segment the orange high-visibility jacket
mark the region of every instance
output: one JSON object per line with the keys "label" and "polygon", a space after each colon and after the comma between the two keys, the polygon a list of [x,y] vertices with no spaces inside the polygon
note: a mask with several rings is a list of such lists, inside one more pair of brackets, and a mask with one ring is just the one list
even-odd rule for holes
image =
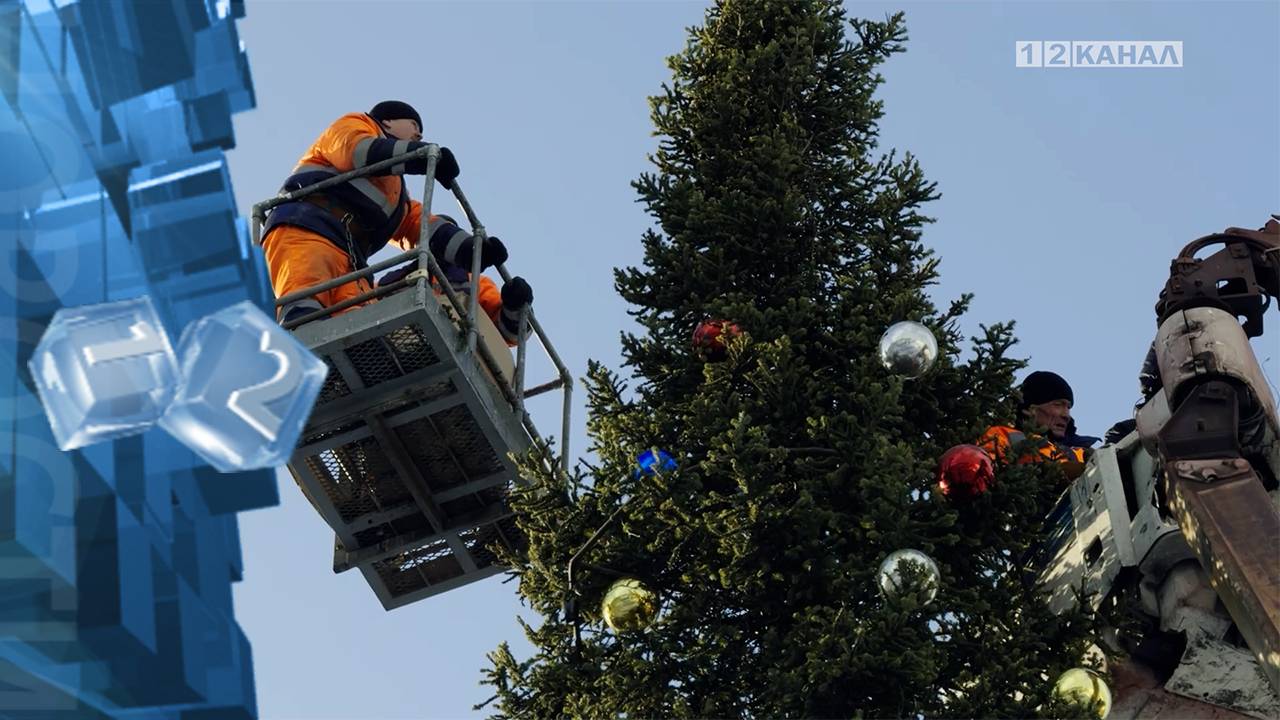
{"label": "orange high-visibility jacket", "polygon": [[1050,439],[1035,435],[1028,436],[1035,442],[1035,449],[1017,458],[1012,457],[1013,447],[1029,437],[1025,434],[1013,427],[997,425],[987,429],[978,440],[977,444],[989,453],[995,461],[1005,463],[1016,462],[1020,464],[1049,461],[1067,463],[1084,463],[1086,459],[1084,449],[1057,444]]}
{"label": "orange high-visibility jacket", "polygon": [[[503,320],[504,308],[501,297],[501,293],[495,282],[486,276],[480,275],[478,286],[478,303],[481,309],[490,319],[497,328],[509,347],[516,347],[518,336],[508,331],[507,325],[511,324]],[[470,293],[470,273],[465,273],[460,277],[449,277],[450,285],[455,292]],[[444,295],[439,282],[433,279],[433,287],[437,295]],[[447,300],[442,299],[442,303],[448,304]]]}
{"label": "orange high-visibility jacket", "polygon": [[[357,266],[390,242],[406,251],[417,244],[422,212],[421,203],[409,198],[403,175],[405,166],[391,167],[383,174],[358,178],[273,209],[264,227],[266,234],[280,224],[303,227],[327,238],[341,249],[351,251]],[[357,168],[368,166],[422,144],[387,138],[376,121],[361,112],[343,116],[330,125],[303,155],[283,185],[282,190],[295,190]],[[348,231],[355,246],[348,247]]]}
{"label": "orange high-visibility jacket", "polygon": [[[417,244],[421,228],[422,204],[409,198],[403,176],[404,166],[396,166],[379,175],[359,178],[272,209],[263,228],[263,246],[275,295],[280,298],[363,267],[367,258],[390,242],[407,251]],[[304,154],[283,185],[282,190],[295,190],[354,169],[367,166],[422,144],[387,138],[376,121],[361,112],[342,116],[329,126]],[[294,307],[313,309],[334,305],[368,291],[371,285],[362,279],[278,309],[281,318]]]}
{"label": "orange high-visibility jacket", "polygon": [[[380,175],[358,178],[273,209],[264,228],[264,244],[276,297],[281,297],[364,266],[366,259],[390,243],[405,251],[417,246],[421,233],[422,205],[409,197],[404,179],[405,165],[396,165]],[[418,147],[421,143],[387,138],[376,120],[363,113],[346,114],[329,126],[300,159],[281,189],[295,190],[351,170],[373,164]],[[492,280],[481,275],[478,285],[479,303],[510,345],[515,346],[514,320],[504,317],[500,291]],[[327,306],[369,290],[368,284],[361,280],[319,295],[318,302],[307,299],[290,304],[304,307]],[[322,251],[307,240],[319,235],[350,256],[351,264],[343,270],[334,253]],[[430,233],[453,226],[434,214],[428,219]],[[450,278],[456,289],[469,291],[466,275]],[[283,317],[288,307],[280,309]]]}

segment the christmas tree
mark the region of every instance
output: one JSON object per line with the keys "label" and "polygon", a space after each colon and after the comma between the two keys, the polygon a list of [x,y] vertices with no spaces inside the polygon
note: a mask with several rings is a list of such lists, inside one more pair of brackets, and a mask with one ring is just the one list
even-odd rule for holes
{"label": "christmas tree", "polygon": [[[723,0],[709,11],[683,52],[668,60],[674,78],[651,103],[659,143],[654,170],[633,183],[658,225],[643,236],[644,266],[616,271],[616,284],[644,332],[622,337],[628,379],[593,363],[586,378],[594,462],[563,478],[537,452],[522,465],[530,485],[513,493],[512,504],[528,541],[527,552],[507,559],[519,577],[519,592],[542,620],[525,628],[537,655],[518,660],[505,645],[492,653],[486,680],[496,691],[492,706],[501,717],[1028,717],[1051,708],[1053,677],[1079,663],[1091,631],[1085,614],[1052,615],[1033,581],[1044,515],[1064,485],[1050,464],[1002,467],[989,491],[961,502],[936,492],[934,468],[947,447],[973,441],[988,424],[1012,418],[1012,326],[991,324],[963,351],[959,325],[968,295],[939,310],[925,293],[938,277],[938,259],[922,244],[923,205],[938,195],[914,158],[877,150],[879,65],[904,48],[906,34],[901,14],[879,21],[849,20],[838,3]],[[922,323],[936,338],[939,351],[930,371],[914,378],[887,369],[877,349],[886,329],[903,319]],[[902,548],[919,550],[937,565],[907,563],[882,578],[881,561]]]}

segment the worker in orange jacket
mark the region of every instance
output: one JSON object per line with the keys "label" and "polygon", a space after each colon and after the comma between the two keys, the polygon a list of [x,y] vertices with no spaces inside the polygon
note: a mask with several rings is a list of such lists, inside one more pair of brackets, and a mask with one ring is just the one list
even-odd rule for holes
{"label": "worker in orange jacket", "polygon": [[[391,167],[378,174],[355,179],[273,208],[264,225],[263,246],[274,293],[278,298],[368,266],[367,259],[391,242],[405,251],[417,245],[422,221],[422,204],[409,198],[403,175],[426,173],[426,158]],[[344,115],[326,129],[305,153],[281,189],[288,192],[423,147],[420,116],[410,105],[395,100],[378,103],[369,112]],[[430,249],[441,263],[469,264],[475,238],[433,215],[428,220]],[[363,279],[282,306],[277,313],[283,323],[370,291],[370,283]],[[449,190],[461,171],[451,151],[442,147],[434,178]],[[503,264],[507,258],[506,248],[497,237],[487,238],[481,248],[482,268]],[[507,293],[512,302],[533,299],[524,281]],[[519,306],[512,306],[512,315],[518,315]]]}
{"label": "worker in orange jacket", "polygon": [[[976,443],[998,462],[1005,463],[1060,462],[1069,478],[1077,477],[1084,469],[1089,447],[1097,439],[1076,435],[1070,412],[1074,401],[1073,391],[1065,379],[1053,372],[1038,371],[1029,374],[1020,387],[1021,399],[1018,409],[1020,419],[1019,426],[995,425],[987,429]],[[1034,448],[1015,458],[1013,454],[1016,445],[1028,439],[1034,442]],[[1047,437],[1030,432],[1030,428],[1047,428]]]}

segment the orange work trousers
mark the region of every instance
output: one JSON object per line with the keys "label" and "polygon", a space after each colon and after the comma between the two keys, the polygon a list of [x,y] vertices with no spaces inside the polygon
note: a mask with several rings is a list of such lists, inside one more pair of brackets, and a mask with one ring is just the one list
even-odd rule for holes
{"label": "orange work trousers", "polygon": [[[354,271],[347,253],[319,234],[297,226],[281,225],[271,230],[262,241],[274,295],[279,298]],[[367,277],[317,294],[312,297],[278,308],[278,317],[282,317],[293,307],[315,308],[328,307],[370,291],[371,287]],[[369,300],[334,313],[341,314],[373,302]]]}

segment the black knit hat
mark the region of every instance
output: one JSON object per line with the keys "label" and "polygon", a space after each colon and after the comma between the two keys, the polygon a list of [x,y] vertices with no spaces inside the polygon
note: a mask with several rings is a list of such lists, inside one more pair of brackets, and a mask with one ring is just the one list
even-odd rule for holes
{"label": "black knit hat", "polygon": [[422,127],[422,122],[419,113],[409,104],[399,101],[390,100],[377,103],[367,114],[379,122],[400,119],[411,119],[417,122],[420,131]]}
{"label": "black knit hat", "polygon": [[1073,391],[1065,379],[1055,373],[1046,371],[1037,371],[1031,373],[1025,378],[1020,387],[1022,400],[1019,406],[1024,408],[1030,405],[1036,405],[1064,399],[1073,404],[1074,400]]}

